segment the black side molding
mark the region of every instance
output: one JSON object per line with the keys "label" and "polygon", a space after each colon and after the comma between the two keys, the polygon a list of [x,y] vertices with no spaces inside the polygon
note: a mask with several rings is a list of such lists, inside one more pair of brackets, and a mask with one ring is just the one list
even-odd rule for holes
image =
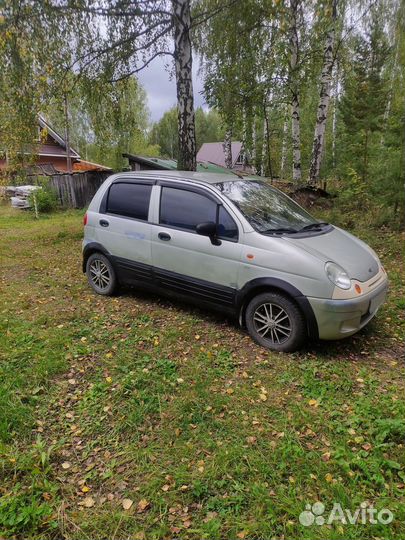
{"label": "black side molding", "polygon": [[236,307],[239,312],[244,306],[246,299],[249,299],[254,296],[255,292],[261,289],[270,288],[277,289],[285,293],[296,301],[301,309],[306,319],[308,332],[309,336],[314,339],[318,339],[319,335],[317,322],[311,306],[307,298],[295,287],[289,283],[278,278],[268,277],[254,279],[245,284],[243,288],[239,290],[236,296]]}

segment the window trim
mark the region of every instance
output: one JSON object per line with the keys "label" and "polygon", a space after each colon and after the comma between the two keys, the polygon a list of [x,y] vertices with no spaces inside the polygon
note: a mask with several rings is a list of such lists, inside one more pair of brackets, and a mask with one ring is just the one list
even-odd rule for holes
{"label": "window trim", "polygon": [[227,241],[238,244],[240,236],[239,225],[226,207],[220,199],[210,192],[198,186],[186,186],[162,181],[157,183],[161,187],[159,197],[159,209],[157,226],[163,227],[201,236],[195,231],[181,227],[161,223],[162,196],[163,192],[163,188],[169,188],[184,191],[189,191],[203,196],[212,201],[218,206],[222,206],[234,223],[237,230],[237,237],[233,238],[218,236],[221,241]]}
{"label": "window trim", "polygon": [[[137,221],[143,223],[150,223],[149,218],[152,199],[152,192],[153,186],[156,182],[155,180],[141,179],[135,182],[133,181],[128,181],[124,178],[120,178],[112,182],[104,194],[102,200],[100,204],[99,213],[101,214],[119,217],[119,218],[133,221]],[[148,207],[147,212],[147,218],[145,219],[138,218],[112,212],[108,212],[108,201],[111,187],[117,184],[124,184],[147,185],[151,187]]]}

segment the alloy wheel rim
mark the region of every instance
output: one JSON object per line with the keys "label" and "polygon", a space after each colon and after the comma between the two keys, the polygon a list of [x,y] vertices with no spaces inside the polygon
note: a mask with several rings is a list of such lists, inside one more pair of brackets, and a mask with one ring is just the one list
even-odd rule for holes
{"label": "alloy wheel rim", "polygon": [[91,279],[93,283],[97,288],[101,290],[105,290],[109,286],[111,279],[108,267],[99,259],[95,259],[90,266],[90,271]]}
{"label": "alloy wheel rim", "polygon": [[254,312],[253,318],[255,329],[260,336],[274,344],[281,344],[288,340],[292,331],[290,318],[286,311],[282,307],[277,304],[271,303],[262,303]]}

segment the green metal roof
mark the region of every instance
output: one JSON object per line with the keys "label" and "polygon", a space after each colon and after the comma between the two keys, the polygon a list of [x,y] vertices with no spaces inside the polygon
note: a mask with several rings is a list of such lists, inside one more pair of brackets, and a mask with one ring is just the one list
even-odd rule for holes
{"label": "green metal roof", "polygon": [[[133,155],[126,153],[122,155],[130,160],[135,160],[151,167],[151,169],[155,168],[159,170],[177,170],[177,161],[173,159],[164,158],[158,157],[149,157],[137,155]],[[197,162],[197,172],[207,172],[225,174],[230,174],[234,175],[234,172],[224,167],[215,164],[210,162],[203,162],[199,161],[201,162]]]}

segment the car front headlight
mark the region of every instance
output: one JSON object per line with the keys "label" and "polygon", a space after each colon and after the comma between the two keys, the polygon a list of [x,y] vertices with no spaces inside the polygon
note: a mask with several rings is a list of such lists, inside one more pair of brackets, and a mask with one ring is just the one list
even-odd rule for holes
{"label": "car front headlight", "polygon": [[351,285],[351,281],[349,276],[345,270],[339,265],[335,263],[330,261],[325,264],[325,271],[329,280],[335,285],[340,288],[345,290],[350,289]]}

